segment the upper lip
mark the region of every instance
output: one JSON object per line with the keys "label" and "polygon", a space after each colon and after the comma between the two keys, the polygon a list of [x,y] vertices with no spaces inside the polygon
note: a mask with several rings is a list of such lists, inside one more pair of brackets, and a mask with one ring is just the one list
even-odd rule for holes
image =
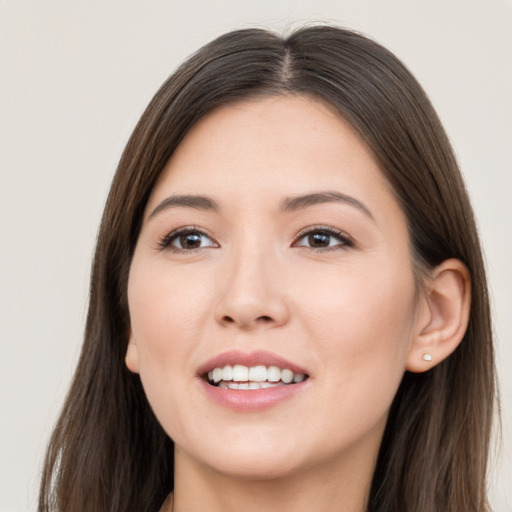
{"label": "upper lip", "polygon": [[237,364],[251,367],[260,365],[267,366],[276,366],[282,369],[289,369],[295,374],[308,374],[308,372],[303,368],[281,356],[267,351],[260,350],[248,352],[244,352],[236,350],[230,350],[222,353],[208,360],[199,367],[197,372],[199,376],[203,376],[215,368],[223,368],[224,366]]}

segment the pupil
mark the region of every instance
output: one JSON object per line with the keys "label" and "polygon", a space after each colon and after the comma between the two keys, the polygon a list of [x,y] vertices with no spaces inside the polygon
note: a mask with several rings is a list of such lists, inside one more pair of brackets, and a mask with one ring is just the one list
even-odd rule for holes
{"label": "pupil", "polygon": [[195,248],[200,246],[201,241],[201,237],[199,234],[189,233],[190,234],[182,235],[180,240],[182,247],[189,248]]}
{"label": "pupil", "polygon": [[315,233],[308,236],[309,240],[308,240],[311,246],[316,247],[320,247],[325,246],[329,244],[329,239],[330,235],[321,233]]}

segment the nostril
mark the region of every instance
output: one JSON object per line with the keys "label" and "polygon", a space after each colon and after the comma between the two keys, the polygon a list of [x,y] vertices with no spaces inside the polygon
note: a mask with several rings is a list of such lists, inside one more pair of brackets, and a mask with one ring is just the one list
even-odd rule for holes
{"label": "nostril", "polygon": [[232,325],[238,325],[244,329],[249,329],[254,328],[258,326],[264,326],[271,325],[275,321],[272,316],[266,315],[254,316],[242,314],[238,316],[223,315],[219,321],[225,326]]}

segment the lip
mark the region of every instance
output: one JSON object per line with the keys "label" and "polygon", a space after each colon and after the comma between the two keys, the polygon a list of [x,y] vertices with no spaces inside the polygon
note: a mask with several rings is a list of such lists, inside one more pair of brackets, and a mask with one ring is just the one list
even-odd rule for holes
{"label": "lip", "polygon": [[208,398],[218,405],[239,412],[255,412],[270,408],[286,400],[290,399],[303,390],[309,385],[309,378],[299,383],[279,386],[271,388],[258,389],[254,390],[240,390],[224,389],[217,387],[211,385],[203,379],[200,379],[200,385]]}
{"label": "lip", "polygon": [[210,385],[204,377],[207,373],[217,367],[223,367],[227,365],[241,364],[248,367],[260,365],[269,366],[276,366],[289,369],[295,373],[309,374],[305,369],[282,357],[266,351],[254,351],[249,353],[238,351],[227,351],[207,361],[198,368],[197,377],[202,390],[209,400],[222,407],[239,412],[255,412],[265,410],[291,398],[309,386],[310,378],[298,383],[254,390],[243,390],[225,389]]}
{"label": "lip", "polygon": [[259,351],[246,352],[232,350],[220,354],[208,360],[198,368],[197,375],[202,377],[210,371],[217,367],[221,368],[227,365],[231,365],[240,364],[248,367],[260,365],[269,366],[276,366],[282,369],[287,368],[295,373],[310,374],[307,370],[288,360],[281,356],[265,351],[257,350]]}

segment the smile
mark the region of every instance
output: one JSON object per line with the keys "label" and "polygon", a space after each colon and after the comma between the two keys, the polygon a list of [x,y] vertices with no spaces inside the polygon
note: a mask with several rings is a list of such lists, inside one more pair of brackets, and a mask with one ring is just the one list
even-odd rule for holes
{"label": "smile", "polygon": [[292,384],[299,383],[306,379],[307,375],[303,373],[295,373],[291,370],[287,368],[281,368],[277,366],[269,366],[259,365],[250,367],[240,364],[217,367],[207,373],[207,378],[209,383],[214,386],[225,389],[253,390],[269,388]]}
{"label": "smile", "polygon": [[294,362],[277,354],[261,350],[255,350],[248,352],[237,350],[231,350],[217,355],[201,364],[197,371],[198,382],[208,400],[224,408],[228,408],[237,412],[253,412],[262,411],[287,401],[298,395],[302,395],[311,385],[311,373]]}

